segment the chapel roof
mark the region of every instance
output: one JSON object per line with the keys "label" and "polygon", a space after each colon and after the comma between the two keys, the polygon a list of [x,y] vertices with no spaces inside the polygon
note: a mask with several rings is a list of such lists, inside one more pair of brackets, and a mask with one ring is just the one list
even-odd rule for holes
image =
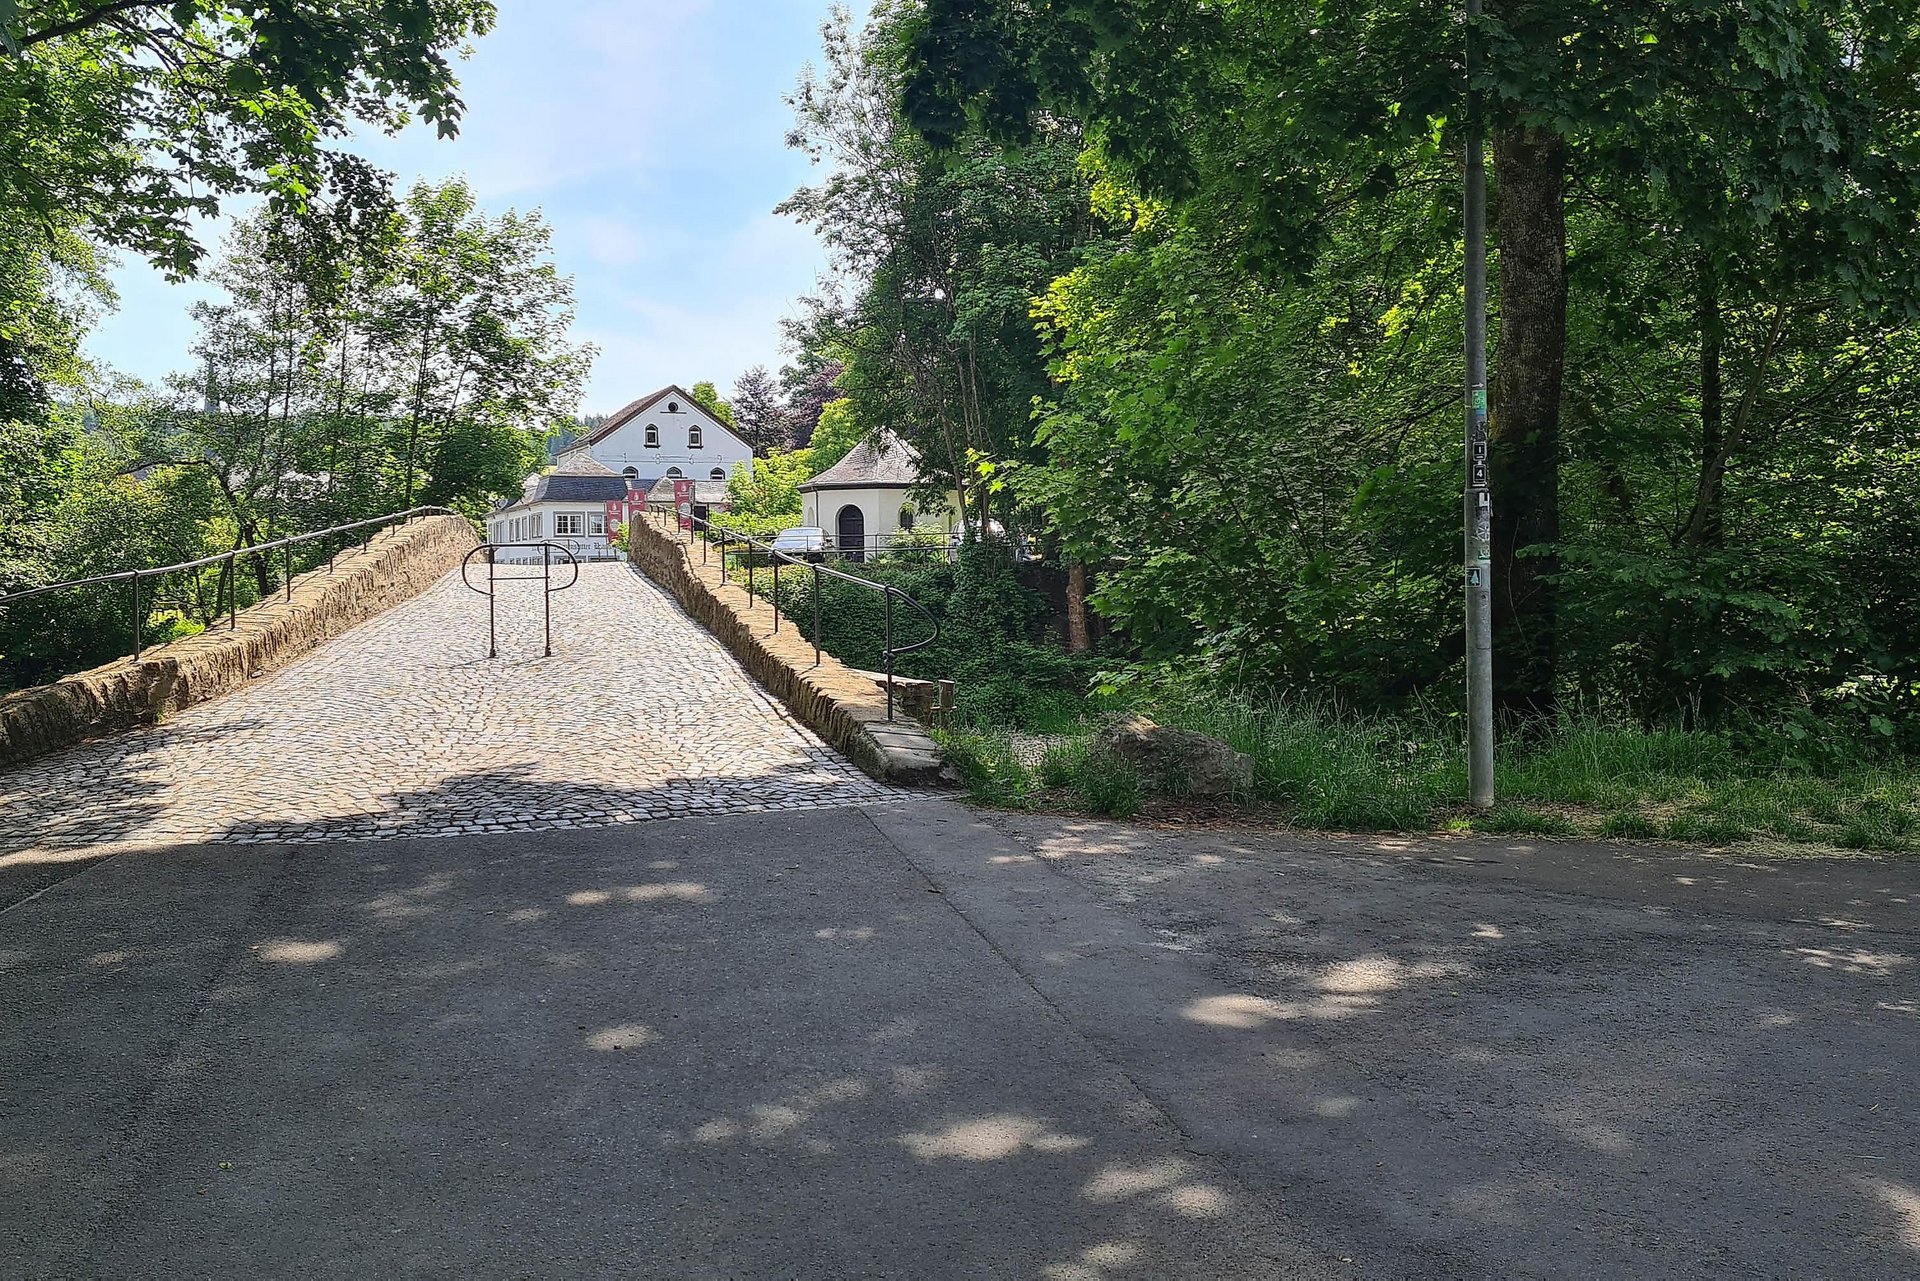
{"label": "chapel roof", "polygon": [[922,483],[918,452],[890,430],[881,430],[865,439],[836,464],[797,487],[802,492],[842,488],[913,488]]}

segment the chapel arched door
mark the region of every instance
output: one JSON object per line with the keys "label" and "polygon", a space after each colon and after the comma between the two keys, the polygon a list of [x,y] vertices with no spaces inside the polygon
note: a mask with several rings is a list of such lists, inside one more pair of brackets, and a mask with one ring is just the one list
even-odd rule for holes
{"label": "chapel arched door", "polygon": [[863,562],[865,549],[864,514],[860,507],[850,504],[841,509],[837,516],[836,545],[844,557]]}

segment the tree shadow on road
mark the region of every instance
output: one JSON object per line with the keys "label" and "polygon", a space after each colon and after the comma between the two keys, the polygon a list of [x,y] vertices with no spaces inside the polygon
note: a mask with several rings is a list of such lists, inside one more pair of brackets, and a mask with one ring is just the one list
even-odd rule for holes
{"label": "tree shadow on road", "polygon": [[[1919,864],[1832,862],[1825,885],[1804,861],[1786,870],[1636,851],[1548,849],[1529,842],[1151,832],[1106,822],[996,818],[1020,843],[999,854],[1008,876],[1050,874],[1132,924],[1086,954],[1106,955],[1124,939],[1177,957],[1190,985],[1160,993],[1159,1007],[1203,1031],[1205,1051],[1174,1059],[1216,1087],[1200,1119],[1260,1114],[1287,1134],[1285,1165],[1324,1214],[1369,1217],[1386,1231],[1452,1254],[1469,1274],[1714,1275],[1740,1269],[1787,1275],[1909,1276],[1920,1263],[1920,1150],[1907,1138],[1920,1109]],[[1032,968],[1043,990],[1074,963],[1062,958]],[[1587,866],[1550,866],[1579,854]]]}
{"label": "tree shadow on road", "polygon": [[[506,1258],[524,1275],[1036,1276],[1045,1278],[1341,1276],[1348,1267],[1268,1193],[1247,1187],[1200,1153],[995,956],[855,810],[459,839],[158,852],[121,861],[93,914],[119,918],[113,944],[52,933],[31,941],[34,1011],[9,1010],[4,1030],[16,1070],[0,1090],[8,1114],[32,1116],[0,1153],[16,1193],[0,1203],[0,1242],[24,1241],[29,1272],[110,1272],[129,1259],[156,1275],[222,1270],[273,1274],[348,1259],[366,1274],[497,1274]],[[91,1116],[42,1116],[27,1105],[51,1074],[91,1054]],[[125,917],[155,883],[205,885],[233,915]]]}

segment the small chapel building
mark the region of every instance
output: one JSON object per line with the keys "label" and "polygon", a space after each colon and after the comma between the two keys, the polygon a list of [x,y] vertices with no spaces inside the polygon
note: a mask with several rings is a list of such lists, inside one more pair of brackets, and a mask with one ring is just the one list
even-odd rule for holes
{"label": "small chapel building", "polygon": [[854,560],[885,552],[908,534],[935,531],[950,534],[957,522],[956,506],[949,500],[928,501],[929,488],[916,450],[890,430],[880,430],[867,438],[831,467],[798,486],[803,502],[802,525],[825,529],[832,549]]}

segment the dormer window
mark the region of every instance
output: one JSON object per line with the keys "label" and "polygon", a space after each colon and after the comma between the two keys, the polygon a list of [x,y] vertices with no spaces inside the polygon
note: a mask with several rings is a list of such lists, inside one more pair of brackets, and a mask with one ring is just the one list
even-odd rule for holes
{"label": "dormer window", "polygon": [[689,427],[688,432],[688,444],[691,449],[703,448],[703,435],[701,427],[697,424]]}
{"label": "dormer window", "polygon": [[644,443],[646,448],[659,448],[659,428],[654,424],[649,423],[645,429]]}

